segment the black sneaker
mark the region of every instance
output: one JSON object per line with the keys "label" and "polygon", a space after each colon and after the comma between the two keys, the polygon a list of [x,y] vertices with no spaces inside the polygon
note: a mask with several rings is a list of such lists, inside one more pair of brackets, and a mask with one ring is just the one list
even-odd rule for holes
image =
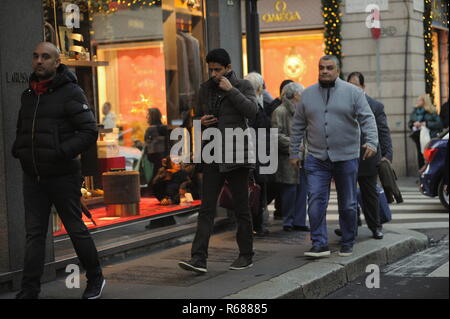
{"label": "black sneaker", "polygon": [[352,255],[353,251],[353,247],[351,246],[342,246],[339,252],[339,256],[344,257],[348,257]]}
{"label": "black sneaker", "polygon": [[312,257],[317,257],[315,258],[322,257],[326,257],[331,255],[331,251],[329,250],[328,246],[318,247],[320,246],[313,246],[310,250],[304,253],[305,256]]}
{"label": "black sneaker", "polygon": [[91,280],[88,280],[87,286],[82,296],[82,299],[99,299],[105,286],[106,282],[103,276],[100,276],[95,279]]}
{"label": "black sneaker", "polygon": [[38,299],[38,293],[34,291],[25,290],[21,290],[15,297],[15,299]]}
{"label": "black sneaker", "polygon": [[204,274],[207,273],[207,268],[206,261],[203,262],[199,260],[191,259],[193,260],[187,261],[181,261],[178,263],[179,267],[183,269],[188,271],[192,271],[200,274]]}
{"label": "black sneaker", "polygon": [[373,238],[379,240],[383,239],[384,235],[382,231],[380,230],[382,229],[375,229],[377,230],[372,230]]}
{"label": "black sneaker", "polygon": [[252,259],[251,257],[241,256],[240,256],[230,265],[229,269],[232,270],[241,270],[249,268],[253,266]]}

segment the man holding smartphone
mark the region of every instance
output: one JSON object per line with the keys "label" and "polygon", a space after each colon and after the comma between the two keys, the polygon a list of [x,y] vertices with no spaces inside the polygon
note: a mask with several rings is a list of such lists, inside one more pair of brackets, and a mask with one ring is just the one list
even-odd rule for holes
{"label": "man holding smartphone", "polygon": [[[226,180],[232,193],[237,225],[237,233],[236,238],[239,249],[239,256],[229,269],[236,270],[245,269],[252,266],[253,248],[252,225],[248,199],[248,184],[249,170],[255,166],[249,159],[252,151],[248,139],[244,139],[244,144],[239,144],[232,138],[232,143],[226,142],[226,134],[232,129],[248,129],[247,121],[254,118],[257,113],[257,101],[253,87],[248,81],[239,79],[233,71],[229,54],[223,49],[215,49],[208,53],[206,58],[211,78],[200,86],[199,101],[195,114],[196,118],[201,120],[202,130],[210,128],[218,128],[222,141],[220,149],[221,154],[210,154],[215,160],[218,156],[222,160],[206,161],[202,158],[203,181],[202,186],[202,204],[199,212],[197,230],[191,250],[191,261],[179,261],[179,266],[183,269],[200,273],[207,273],[207,263],[209,240],[213,230],[214,221],[219,193]],[[203,148],[209,143],[217,143],[214,138],[203,143]],[[244,161],[238,161],[239,155],[240,151],[244,153]],[[213,148],[213,152],[218,151],[217,148]]]}

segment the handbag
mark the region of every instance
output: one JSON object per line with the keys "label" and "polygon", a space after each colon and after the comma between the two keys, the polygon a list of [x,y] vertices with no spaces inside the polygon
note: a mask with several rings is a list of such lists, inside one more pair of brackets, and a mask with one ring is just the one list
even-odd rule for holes
{"label": "handbag", "polygon": [[[261,191],[261,187],[256,183],[254,179],[249,179],[248,190],[249,202],[249,206],[251,213],[255,216],[258,214],[260,202]],[[233,199],[229,184],[227,181],[225,181],[220,193],[218,203],[220,207],[228,209],[234,209]]]}

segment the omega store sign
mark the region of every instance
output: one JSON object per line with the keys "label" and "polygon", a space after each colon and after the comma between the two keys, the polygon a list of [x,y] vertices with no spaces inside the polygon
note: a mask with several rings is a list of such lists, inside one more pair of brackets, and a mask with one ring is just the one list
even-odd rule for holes
{"label": "omega store sign", "polygon": [[[257,0],[258,12],[260,19],[260,31],[265,32],[284,31],[311,28],[323,28],[323,19],[321,9],[321,1],[317,0]],[[245,27],[245,21],[242,26]]]}

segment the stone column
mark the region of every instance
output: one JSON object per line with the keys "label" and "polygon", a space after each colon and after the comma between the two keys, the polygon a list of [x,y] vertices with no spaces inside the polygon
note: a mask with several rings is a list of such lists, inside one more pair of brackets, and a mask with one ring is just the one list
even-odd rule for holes
{"label": "stone column", "polygon": [[[22,193],[22,172],[18,161],[11,156],[11,149],[15,136],[16,124],[20,103],[20,95],[28,86],[28,76],[31,72],[31,61],[33,49],[43,38],[43,22],[42,1],[36,0],[3,0],[0,9],[0,143],[0,284],[4,284],[5,272],[14,274],[9,276],[12,280],[12,287],[17,289],[20,282],[20,271],[23,265],[25,242],[24,208]],[[46,262],[53,261],[52,239],[49,235]]]}
{"label": "stone column", "polygon": [[[388,11],[381,11],[382,36],[380,40],[381,64],[381,96],[378,96],[376,73],[377,68],[376,53],[376,43],[365,23],[368,13],[346,13],[345,4],[341,11],[343,15],[342,35],[343,55],[343,69],[345,77],[352,71],[362,72],[366,79],[366,93],[384,104],[393,143],[394,160],[393,166],[399,176],[409,175],[417,177],[416,147],[408,136],[410,128],[404,129],[409,119],[409,113],[413,110],[417,97],[425,93],[424,66],[424,47],[422,13],[414,10],[412,0],[388,0]],[[407,31],[408,33],[408,46],[406,47]],[[405,74],[405,63],[407,67]]]}
{"label": "stone column", "polygon": [[238,77],[242,78],[243,74],[243,64],[242,59],[243,53],[242,49],[241,4],[241,0],[207,0],[206,3],[207,29],[207,38],[208,42],[207,51],[217,48],[224,48],[230,55],[232,63],[233,69],[236,73]]}

